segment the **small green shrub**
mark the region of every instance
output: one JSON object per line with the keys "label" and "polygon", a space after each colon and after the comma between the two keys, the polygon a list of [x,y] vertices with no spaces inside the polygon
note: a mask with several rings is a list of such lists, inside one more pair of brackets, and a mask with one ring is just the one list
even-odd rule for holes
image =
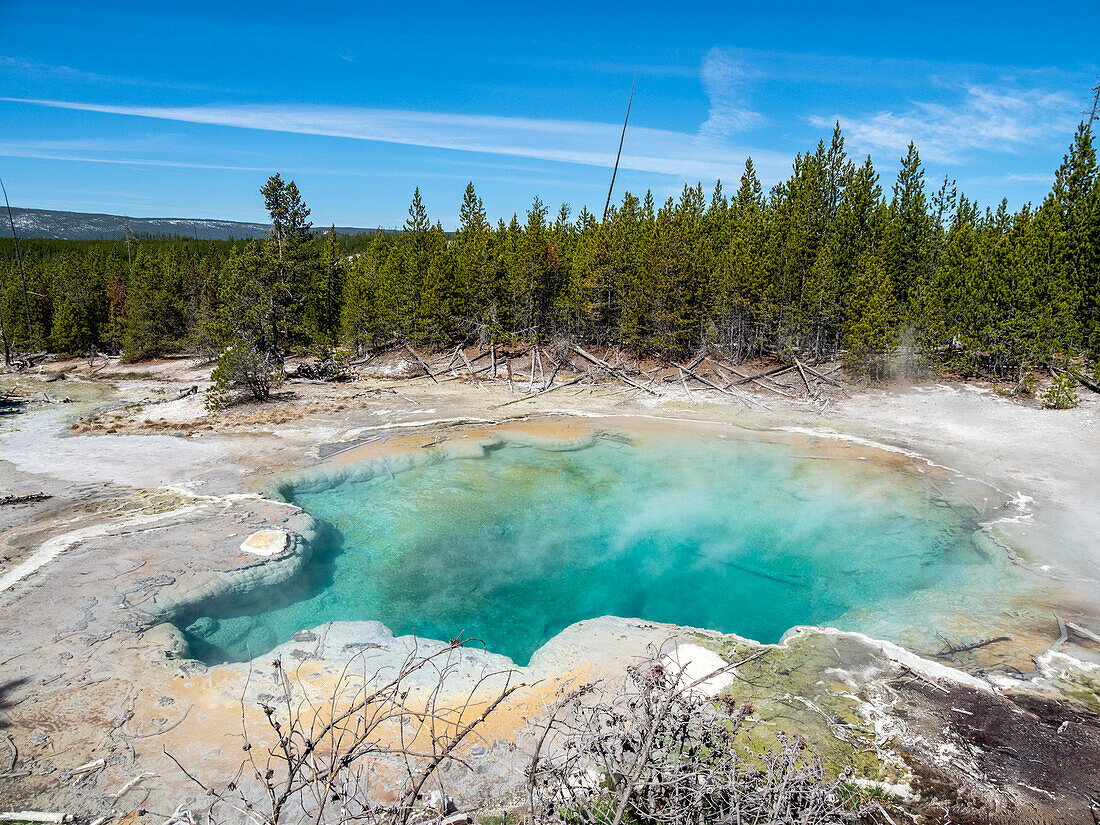
{"label": "small green shrub", "polygon": [[1049,409],[1070,409],[1078,406],[1080,400],[1077,393],[1074,379],[1068,375],[1061,375],[1054,378],[1051,385],[1040,397],[1043,407]]}
{"label": "small green shrub", "polygon": [[207,390],[206,405],[208,409],[218,409],[246,400],[267,400],[274,389],[281,385],[285,377],[283,365],[266,353],[260,352],[253,346],[238,341],[225,349],[218,358],[217,363],[211,374],[212,386]]}

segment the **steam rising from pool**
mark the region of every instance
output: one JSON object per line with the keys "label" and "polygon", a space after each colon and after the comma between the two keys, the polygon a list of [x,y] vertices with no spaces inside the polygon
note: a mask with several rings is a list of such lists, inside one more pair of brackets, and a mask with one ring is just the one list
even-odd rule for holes
{"label": "steam rising from pool", "polygon": [[555,453],[532,447],[506,446],[488,451],[485,458],[458,458],[383,477],[289,490],[291,500],[334,529],[309,569],[296,600],[245,616],[197,620],[186,631],[195,656],[210,661],[239,660],[265,652],[301,630],[334,620],[380,620],[396,632],[438,639],[472,636],[523,665],[545,641],[575,621],[609,614],[732,632],[772,643],[794,624],[824,624],[895,637],[914,626],[934,626],[940,618],[998,590],[1009,576],[1003,559],[985,543],[974,519],[921,477],[841,454],[813,454],[804,446],[693,435],[643,435],[630,441],[600,437],[587,449]]}

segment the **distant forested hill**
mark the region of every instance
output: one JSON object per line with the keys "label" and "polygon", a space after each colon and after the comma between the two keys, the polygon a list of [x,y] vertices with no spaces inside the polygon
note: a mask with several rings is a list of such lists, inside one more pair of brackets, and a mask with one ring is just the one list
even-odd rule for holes
{"label": "distant forested hill", "polygon": [[[12,207],[17,234],[22,238],[47,238],[71,240],[124,239],[127,235],[127,224],[131,233],[138,238],[152,238],[180,236],[206,240],[265,238],[269,229],[268,224],[208,219],[164,218],[137,218],[106,214],[72,212]],[[346,227],[337,227],[337,232],[346,235],[370,234],[380,230]],[[5,219],[0,236],[6,236],[11,232]]]}

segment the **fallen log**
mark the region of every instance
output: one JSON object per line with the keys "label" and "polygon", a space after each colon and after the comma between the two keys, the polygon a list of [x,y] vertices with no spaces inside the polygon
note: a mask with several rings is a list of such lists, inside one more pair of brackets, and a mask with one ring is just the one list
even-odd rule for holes
{"label": "fallen log", "polygon": [[70,823],[74,821],[74,817],[72,814],[36,811],[22,811],[20,812],[0,812],[0,821],[55,823]]}
{"label": "fallen log", "polygon": [[730,381],[729,386],[740,385],[748,383],[754,383],[762,388],[789,398],[794,398],[791,394],[764,383],[759,379],[768,378],[776,375],[780,375],[793,369],[793,366],[778,367],[755,376],[746,376],[746,375],[730,365],[720,364],[711,358],[712,363],[718,368],[725,369],[742,379],[738,381]]}
{"label": "fallen log", "polygon": [[71,770],[71,775],[78,775],[98,770],[105,767],[105,761],[103,758],[99,758]]}
{"label": "fallen log", "polygon": [[806,388],[808,395],[812,398],[816,397],[808,381],[806,374],[800,361],[796,357],[795,364]]}
{"label": "fallen log", "polygon": [[792,370],[794,367],[790,365],[780,366],[752,376],[747,376],[731,366],[726,366],[727,369],[743,379],[737,383],[742,384],[752,382],[764,378],[780,375]]}
{"label": "fallen log", "polygon": [[1065,623],[1068,629],[1072,630],[1076,634],[1082,637],[1098,643],[1100,643],[1100,635],[1090,630],[1067,620]]}
{"label": "fallen log", "polygon": [[682,368],[678,369],[680,382],[686,394],[688,395],[689,399],[693,399],[690,389],[687,385],[686,380],[685,374]]}
{"label": "fallen log", "polygon": [[[706,378],[694,372],[693,368],[673,363],[679,370],[703,384],[732,397],[735,397],[745,402],[763,408],[767,408],[763,404],[757,401],[750,396],[738,390],[732,390],[728,388],[723,388]],[[703,361],[702,357],[699,362]]]}
{"label": "fallen log", "polygon": [[452,354],[450,359],[447,365],[440,371],[445,371],[450,370],[458,356],[458,353],[460,348],[456,347]]}
{"label": "fallen log", "polygon": [[151,778],[157,775],[153,772],[142,772],[124,784],[119,790],[107,797],[111,799],[117,799],[123,796],[140,782],[147,778]]}
{"label": "fallen log", "polygon": [[555,390],[570,386],[588,378],[588,375],[582,375],[568,381],[560,384],[547,387],[534,393],[496,405],[492,409],[497,409],[532,399]]}
{"label": "fallen log", "polygon": [[604,369],[616,377],[635,388],[640,389],[653,395],[660,395],[656,391],[635,381],[625,374],[623,370],[615,368],[606,362],[586,352],[580,347],[574,344],[571,348],[579,355],[595,365]]}
{"label": "fallen log", "polygon": [[1069,633],[1063,620],[1057,613],[1053,613],[1054,618],[1056,619],[1060,634],[1058,640],[1052,645],[1051,649],[1056,652],[1060,652],[1062,648],[1069,638]]}
{"label": "fallen log", "polygon": [[367,349],[365,356],[357,360],[348,362],[347,366],[364,366],[391,349],[400,343],[397,339],[392,339],[382,344]]}
{"label": "fallen log", "polygon": [[[850,394],[841,383],[817,371],[807,364],[802,364],[804,369],[818,378],[840,389],[846,396],[851,397]],[[835,368],[832,372],[836,372]]]}
{"label": "fallen log", "polygon": [[1064,370],[1050,365],[1049,370],[1055,376],[1068,375],[1076,380],[1088,389],[1096,393],[1100,394],[1100,385],[1083,376],[1078,370]]}
{"label": "fallen log", "polygon": [[[755,384],[765,390],[776,393],[788,398],[794,398],[795,396],[778,387],[767,384],[762,380],[751,378],[747,381]],[[736,384],[741,384],[748,383],[744,381],[730,383],[731,388]],[[792,367],[787,369],[794,369]]]}
{"label": "fallen log", "polygon": [[414,358],[427,375],[432,379],[434,383],[438,383],[438,379],[434,375],[429,367],[410,345],[406,344],[403,346]]}

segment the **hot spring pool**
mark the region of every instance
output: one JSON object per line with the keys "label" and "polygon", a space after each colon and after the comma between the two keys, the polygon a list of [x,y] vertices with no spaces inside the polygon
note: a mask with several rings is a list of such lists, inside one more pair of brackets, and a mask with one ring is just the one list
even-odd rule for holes
{"label": "hot spring pool", "polygon": [[933,627],[946,615],[965,612],[1011,587],[1013,574],[1000,551],[985,540],[971,508],[945,498],[943,483],[835,449],[823,454],[801,444],[697,435],[641,434],[629,438],[596,437],[589,447],[565,452],[508,444],[487,450],[484,458],[456,458],[367,480],[290,487],[286,497],[330,527],[296,592],[240,616],[203,617],[186,628],[194,657],[214,663],[260,655],[299,631],[332,620],[380,620],[397,633],[440,639],[469,636],[522,665],[551,637],[576,620],[611,615],[708,628],[773,643],[794,624],[822,624],[894,637],[915,626]]}

